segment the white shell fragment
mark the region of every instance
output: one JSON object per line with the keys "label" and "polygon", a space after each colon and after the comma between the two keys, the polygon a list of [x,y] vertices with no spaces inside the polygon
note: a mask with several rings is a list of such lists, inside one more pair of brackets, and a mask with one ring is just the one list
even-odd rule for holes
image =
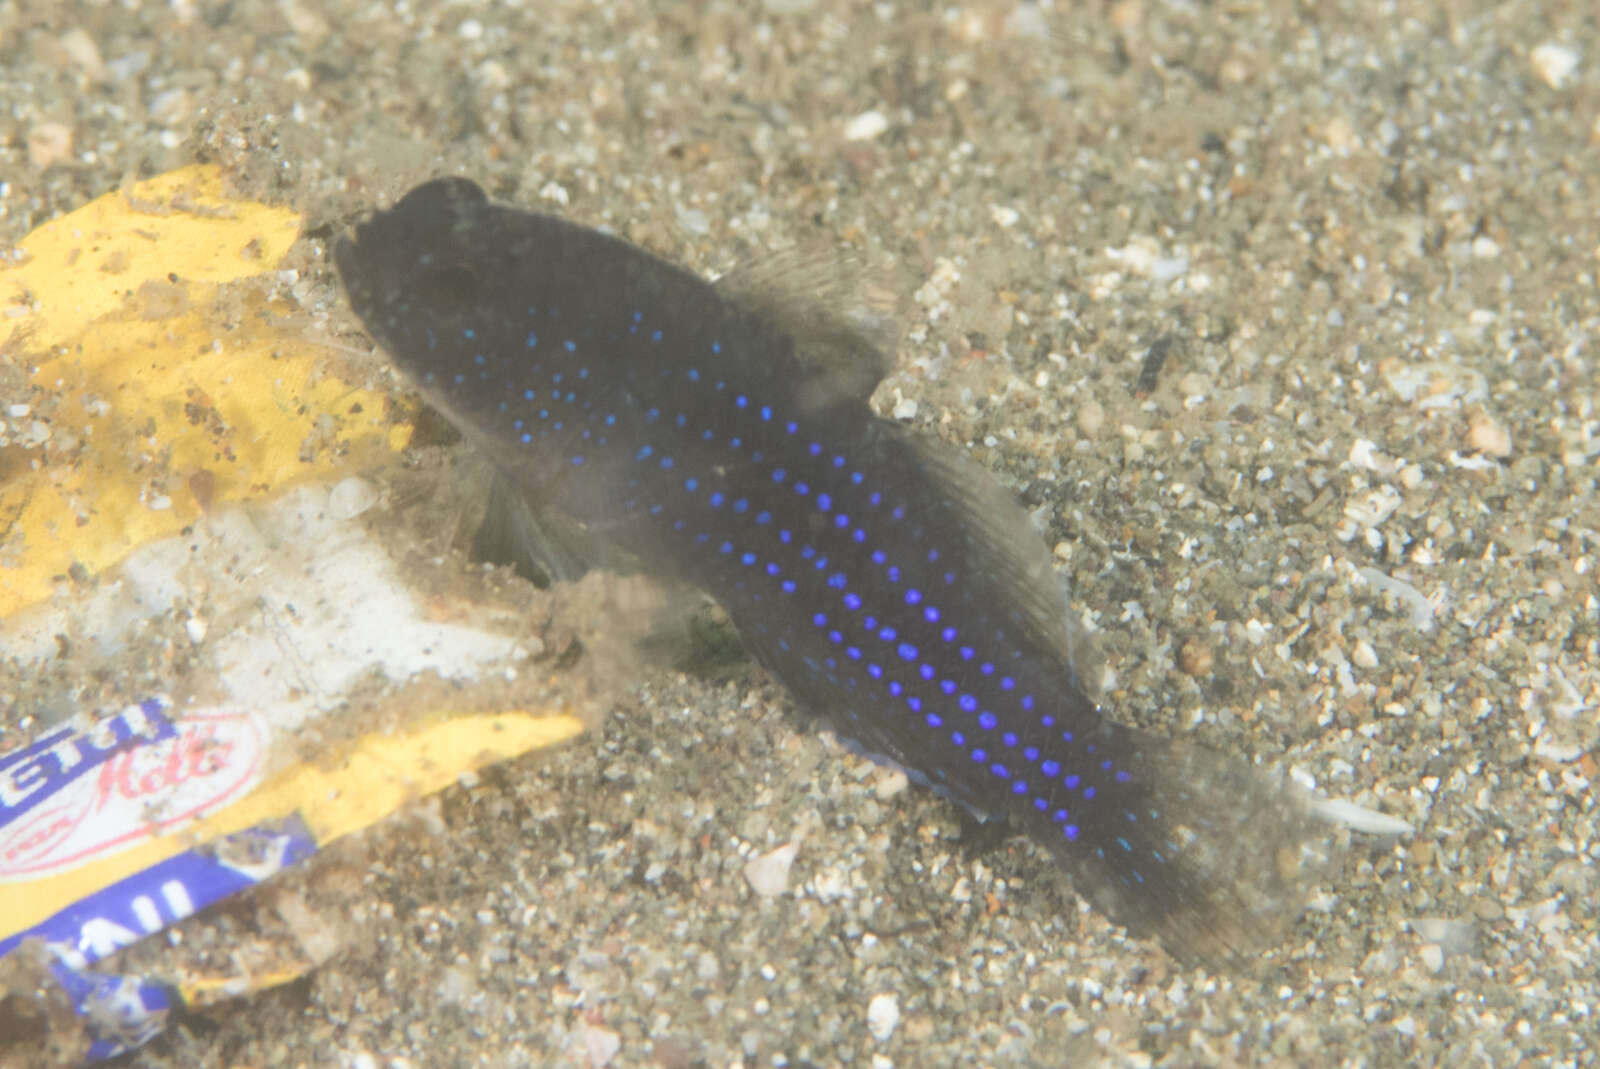
{"label": "white shell fragment", "polygon": [[1342,825],[1356,831],[1374,835],[1405,835],[1415,830],[1410,823],[1342,799],[1311,798],[1309,805],[1312,815],[1329,823]]}
{"label": "white shell fragment", "polygon": [[1375,568],[1364,567],[1357,570],[1358,575],[1377,590],[1388,592],[1404,603],[1410,611],[1410,621],[1413,627],[1420,631],[1428,630],[1432,625],[1434,617],[1446,599],[1442,591],[1431,598],[1409,583],[1392,577]]}
{"label": "white shell fragment", "polygon": [[1155,240],[1147,236],[1138,236],[1131,239],[1127,245],[1121,248],[1110,247],[1105,250],[1107,257],[1134,274],[1158,282],[1168,282],[1180,277],[1188,270],[1188,258],[1182,255],[1163,256],[1161,248]]}
{"label": "white shell fragment", "polygon": [[347,520],[352,519],[369,510],[378,500],[378,490],[369,482],[356,476],[345,479],[334,485],[329,494],[328,507],[331,516],[337,520]]}
{"label": "white shell fragment", "polygon": [[844,129],[845,138],[850,141],[870,141],[884,133],[889,128],[889,120],[878,110],[868,110],[848,120]]}
{"label": "white shell fragment", "polygon": [[760,897],[771,898],[782,894],[788,890],[790,871],[798,850],[798,844],[791,842],[751,859],[744,867],[744,876],[754,892]]}
{"label": "white shell fragment", "polygon": [[1576,72],[1580,62],[1580,54],[1572,47],[1552,42],[1546,42],[1534,48],[1529,55],[1530,63],[1536,76],[1552,89],[1561,89]]}
{"label": "white shell fragment", "polygon": [[1391,486],[1383,485],[1357,497],[1346,504],[1344,511],[1346,517],[1361,528],[1377,527],[1389,518],[1398,508],[1402,500],[1398,492]]}
{"label": "white shell fragment", "polygon": [[1380,362],[1379,370],[1388,385],[1402,400],[1416,404],[1422,409],[1444,408],[1459,403],[1467,404],[1483,402],[1488,396],[1487,381],[1480,372],[1442,361],[1411,363],[1391,358]]}

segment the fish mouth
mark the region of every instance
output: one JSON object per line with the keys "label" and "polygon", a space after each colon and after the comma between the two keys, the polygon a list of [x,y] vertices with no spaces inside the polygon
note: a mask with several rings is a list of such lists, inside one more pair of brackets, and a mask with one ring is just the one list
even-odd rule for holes
{"label": "fish mouth", "polygon": [[331,244],[330,253],[347,305],[373,344],[386,350],[395,324],[393,302],[399,291],[394,273],[395,265],[385,264],[379,252],[383,243],[373,239],[371,219],[334,238]]}
{"label": "fish mouth", "polygon": [[370,246],[364,242],[371,225],[371,219],[358,224],[352,230],[340,234],[334,239],[331,250],[333,262],[342,283],[348,291],[371,264]]}
{"label": "fish mouth", "polygon": [[332,260],[349,305],[370,329],[373,325],[370,318],[377,309],[385,292],[394,292],[395,280],[391,275],[397,265],[384,263],[379,253],[382,243],[373,232],[378,219],[376,214],[333,239],[330,250]]}

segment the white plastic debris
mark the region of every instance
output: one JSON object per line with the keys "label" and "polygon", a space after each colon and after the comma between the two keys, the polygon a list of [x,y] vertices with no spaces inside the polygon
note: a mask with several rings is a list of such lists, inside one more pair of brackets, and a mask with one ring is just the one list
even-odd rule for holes
{"label": "white plastic debris", "polygon": [[[74,610],[100,620],[99,647],[112,652],[122,649],[153,614],[192,602],[198,585],[207,589],[205,619],[229,619],[231,626],[203,636],[223,695],[245,703],[285,730],[337,702],[348,689],[370,679],[374,668],[397,682],[430,670],[447,679],[471,680],[504,664],[518,638],[476,625],[471,618],[441,623],[410,592],[386,549],[359,524],[334,518],[329,489],[307,483],[262,506],[216,509],[200,533],[148,542],[135,549],[107,581]],[[44,657],[54,650],[54,635],[71,627],[65,609],[46,604],[0,621],[0,646],[11,656]]]}

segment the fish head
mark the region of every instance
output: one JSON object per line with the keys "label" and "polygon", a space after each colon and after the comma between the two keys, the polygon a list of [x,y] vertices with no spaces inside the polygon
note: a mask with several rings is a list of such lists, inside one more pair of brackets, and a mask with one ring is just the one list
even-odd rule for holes
{"label": "fish head", "polygon": [[493,233],[493,210],[482,188],[463,178],[444,178],[418,186],[387,211],[379,211],[334,242],[333,257],[353,310],[401,369],[417,381],[447,368],[451,348],[471,349],[502,318],[509,294],[504,292],[515,273],[507,244],[486,239]]}

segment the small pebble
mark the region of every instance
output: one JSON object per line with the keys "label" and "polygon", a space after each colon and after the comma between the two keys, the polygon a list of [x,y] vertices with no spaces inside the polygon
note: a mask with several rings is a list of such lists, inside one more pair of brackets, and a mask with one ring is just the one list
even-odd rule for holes
{"label": "small pebble", "polygon": [[75,27],[66,31],[58,38],[57,43],[67,57],[88,77],[93,80],[98,80],[104,76],[105,71],[103,59],[97,45],[89,34],[80,27]]}
{"label": "small pebble", "polygon": [[875,1040],[881,1043],[890,1039],[900,1020],[900,1012],[897,995],[893,993],[879,993],[870,1000],[867,1011],[867,1022],[868,1030]]}
{"label": "small pebble", "polygon": [[992,221],[997,225],[1003,228],[1009,228],[1015,225],[1020,219],[1020,213],[1013,208],[995,205],[991,206],[990,213]]}
{"label": "small pebble", "polygon": [[1348,462],[1356,467],[1385,474],[1393,470],[1394,462],[1377,449],[1376,444],[1367,439],[1359,438],[1353,443],[1348,455]]}
{"label": "small pebble", "polygon": [[1360,143],[1359,137],[1349,119],[1343,116],[1335,116],[1322,126],[1322,138],[1332,149],[1341,154],[1348,154],[1359,147]]}
{"label": "small pebble", "polygon": [[1446,953],[1470,953],[1476,942],[1475,928],[1471,923],[1449,918],[1435,917],[1422,917],[1412,922],[1412,926],[1419,936],[1428,943],[1440,946]]}
{"label": "small pebble", "polygon": [[1512,442],[1509,432],[1504,425],[1479,408],[1469,418],[1468,442],[1473,450],[1484,455],[1503,459],[1512,453]]}
{"label": "small pebble", "polygon": [[71,128],[61,123],[46,122],[36,124],[27,131],[26,145],[29,164],[34,168],[41,171],[56,163],[68,160],[72,155],[73,139]]}
{"label": "small pebble", "polygon": [[874,794],[879,800],[886,801],[897,796],[909,788],[909,781],[905,772],[898,768],[887,771],[878,781],[874,789]]}
{"label": "small pebble", "polygon": [[1078,407],[1076,422],[1079,429],[1086,438],[1095,438],[1104,426],[1105,418],[1104,407],[1094,400],[1090,400]]}
{"label": "small pebble", "polygon": [[1212,671],[1214,660],[1213,654],[1209,644],[1199,638],[1190,638],[1183,643],[1178,654],[1178,665],[1185,674],[1198,678],[1208,676]]}
{"label": "small pebble", "polygon": [[621,1046],[621,1038],[616,1032],[591,1026],[584,1029],[582,1037],[589,1064],[597,1069],[609,1064],[619,1051]]}
{"label": "small pebble", "polygon": [[162,126],[177,127],[188,121],[193,109],[193,102],[189,93],[182,89],[172,89],[154,96],[148,106],[148,114],[152,121]]}

